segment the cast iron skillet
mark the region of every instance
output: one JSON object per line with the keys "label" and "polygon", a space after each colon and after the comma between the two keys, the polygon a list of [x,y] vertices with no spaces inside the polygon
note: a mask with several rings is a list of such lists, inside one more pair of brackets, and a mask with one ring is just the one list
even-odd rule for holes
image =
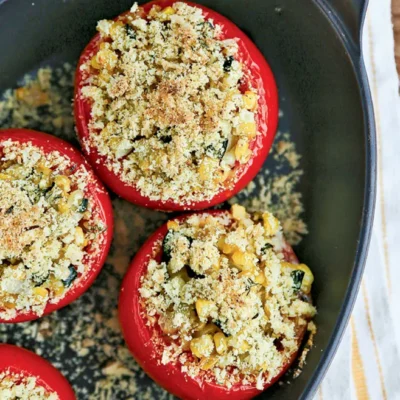
{"label": "cast iron skillet", "polygon": [[[314,348],[309,354],[303,373],[289,385],[276,385],[260,397],[294,399],[311,398],[325,373],[338,345],[351,312],[362,274],[370,236],[375,197],[376,157],[373,113],[366,75],[361,55],[360,32],[366,8],[366,0],[196,0],[225,15],[246,31],[265,55],[275,74],[279,88],[281,109],[285,112],[279,127],[290,130],[303,157],[304,175],[301,188],[304,198],[306,210],[305,217],[310,233],[296,250],[300,259],[310,264],[316,278],[313,294],[319,313],[316,319],[319,329]],[[23,74],[40,66],[63,61],[76,61],[79,54],[93,34],[97,19],[114,17],[131,6],[132,0],[7,0],[0,1],[0,91],[13,85]]]}

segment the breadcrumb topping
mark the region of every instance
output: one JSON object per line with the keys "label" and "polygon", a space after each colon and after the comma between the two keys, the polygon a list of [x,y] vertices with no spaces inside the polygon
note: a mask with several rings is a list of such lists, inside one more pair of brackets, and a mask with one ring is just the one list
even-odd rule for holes
{"label": "breadcrumb topping", "polygon": [[256,119],[258,100],[257,91],[246,84],[248,72],[240,61],[237,39],[223,39],[222,28],[204,15],[200,8],[178,2],[164,9],[154,5],[146,17],[140,7],[134,6],[131,11],[115,21],[109,20],[99,21],[97,28],[100,34],[99,47],[81,68],[86,79],[81,95],[91,104],[91,119],[89,125],[89,137],[84,140],[84,145],[89,152],[92,146],[106,159],[106,165],[125,182],[136,187],[143,195],[153,200],[173,200],[181,204],[210,199],[223,190],[233,185],[238,178],[240,166],[247,163],[252,153],[252,143],[258,134]]}
{"label": "breadcrumb topping", "polygon": [[205,380],[229,387],[240,382],[256,385],[260,390],[280,372],[299,348],[302,337],[316,311],[309,298],[313,276],[307,265],[294,263],[284,237],[278,220],[270,212],[248,214],[243,206],[234,205],[229,213],[210,215],[194,215],[182,222],[173,220],[168,223],[168,232],[162,244],[163,253],[161,262],[151,259],[139,290],[143,307],[143,314],[150,326],[157,327],[174,341],[168,345],[155,328],[153,340],[160,352],[159,356],[163,364],[172,363],[180,365],[183,372],[194,378],[200,377]]}
{"label": "breadcrumb topping", "polygon": [[55,393],[47,390],[37,382],[37,378],[32,376],[27,377],[21,374],[17,374],[9,372],[5,373],[0,373],[0,398],[3,400],[59,400],[59,396]]}
{"label": "breadcrumb topping", "polygon": [[[40,316],[48,303],[57,303],[74,286],[87,271],[89,261],[96,254],[95,250],[102,239],[100,233],[105,229],[97,213],[93,211],[93,200],[87,188],[91,178],[85,167],[72,164],[71,160],[57,152],[45,153],[40,148],[29,143],[23,144],[9,140],[1,142],[0,173],[0,318],[11,319],[19,312],[33,311]],[[94,249],[89,253],[88,248]]]}

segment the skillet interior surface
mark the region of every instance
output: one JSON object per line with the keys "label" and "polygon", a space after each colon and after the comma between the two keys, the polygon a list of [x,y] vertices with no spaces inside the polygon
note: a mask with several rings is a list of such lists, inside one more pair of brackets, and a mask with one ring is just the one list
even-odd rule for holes
{"label": "skillet interior surface", "polygon": [[[290,130],[302,158],[303,177],[300,186],[305,206],[304,218],[308,226],[309,233],[295,250],[301,259],[311,267],[315,276],[313,297],[318,309],[316,320],[318,331],[313,350],[309,353],[303,373],[289,385],[275,386],[261,397],[296,399],[315,389],[312,380],[324,371],[316,372],[335,331],[356,263],[359,240],[362,229],[364,198],[367,183],[366,128],[362,97],[354,68],[343,42],[319,7],[312,1],[282,0],[203,0],[198,2],[206,5],[231,19],[251,37],[266,57],[276,77],[280,94],[280,107],[284,113],[280,123],[280,130]],[[113,17],[132,6],[129,0],[55,0],[51,1],[41,0],[8,0],[0,5],[0,94],[5,88],[13,87],[22,76],[44,65],[58,65],[66,61],[75,63],[81,51],[94,33],[97,19]],[[62,369],[75,385],[87,386],[89,392],[93,389],[94,381],[76,377],[67,362]],[[5,332],[9,342],[13,342],[13,328],[7,327]],[[142,213],[152,221],[158,218],[150,210]],[[272,160],[267,160],[265,168],[273,168]],[[141,382],[145,386],[150,385],[150,380],[143,378]],[[35,342],[26,342],[27,347],[36,348]],[[59,315],[67,315],[69,311],[64,309]],[[349,313],[348,308],[345,304],[344,313]],[[143,243],[145,235],[137,240]]]}

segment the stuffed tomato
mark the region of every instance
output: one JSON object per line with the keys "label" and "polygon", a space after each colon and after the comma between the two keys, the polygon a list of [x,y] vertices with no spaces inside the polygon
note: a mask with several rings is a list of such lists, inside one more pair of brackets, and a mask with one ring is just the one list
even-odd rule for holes
{"label": "stuffed tomato", "polygon": [[25,349],[12,345],[4,344],[0,344],[0,398],[3,400],[12,400],[16,399],[23,400],[76,400],[73,390],[64,376],[54,367],[47,361],[41,357]]}
{"label": "stuffed tomato", "polygon": [[259,171],[270,149],[275,133],[278,117],[278,103],[277,90],[273,75],[265,59],[250,39],[233,23],[213,10],[191,3],[162,0],[137,6],[113,20],[99,21],[97,28],[99,32],[90,42],[82,53],[77,69],[75,87],[75,117],[79,137],[84,152],[102,180],[118,195],[138,205],[169,211],[203,209],[224,201],[245,187]]}
{"label": "stuffed tomato", "polygon": [[82,294],[92,283],[102,268],[111,243],[113,227],[112,206],[107,192],[81,154],[68,143],[48,134],[22,129],[8,129],[0,132],[0,322],[19,322],[32,320],[69,304]]}
{"label": "stuffed tomato", "polygon": [[176,218],[159,228],[148,240],[136,255],[122,285],[119,307],[121,325],[128,347],[142,368],[158,383],[173,394],[184,399],[247,399],[253,397],[270,386],[284,374],[297,356],[302,340],[316,311],[309,298],[314,276],[307,266],[299,263],[295,254],[283,237],[279,222],[269,212],[249,214],[243,207],[235,205],[230,211],[206,211]]}

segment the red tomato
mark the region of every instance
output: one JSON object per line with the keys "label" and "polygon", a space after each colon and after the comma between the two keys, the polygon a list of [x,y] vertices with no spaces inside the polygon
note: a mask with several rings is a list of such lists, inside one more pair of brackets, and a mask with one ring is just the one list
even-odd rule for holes
{"label": "red tomato", "polygon": [[[73,285],[59,302],[47,305],[44,311],[44,316],[69,304],[75,300],[85,292],[91,285],[99,273],[106,259],[111,243],[113,232],[113,215],[111,202],[108,193],[80,152],[67,142],[51,135],[31,130],[21,129],[7,129],[5,130],[0,130],[0,154],[3,146],[2,142],[9,140],[20,143],[30,143],[41,148],[46,154],[56,150],[71,161],[71,165],[84,166],[88,172],[90,177],[90,181],[87,186],[87,192],[94,201],[94,210],[107,228],[102,234],[101,248],[94,257],[88,260],[88,270],[83,278],[81,278],[77,284]],[[10,320],[2,320],[0,317],[0,322],[7,323],[15,323],[28,321],[38,319],[38,315],[33,312],[19,312],[16,317]],[[93,252],[98,243],[86,249],[87,252]]]}
{"label": "red tomato", "polygon": [[7,344],[0,344],[0,373],[8,372],[16,374],[21,374],[26,377],[37,377],[37,384],[44,387],[48,392],[54,392],[58,395],[60,400],[76,400],[76,397],[71,386],[65,377],[53,366],[46,360],[32,352],[16,346]]}
{"label": "red tomato", "polygon": [[[141,277],[146,273],[148,262],[152,256],[160,261],[162,253],[162,242],[168,230],[167,224],[164,224],[151,235],[135,256],[123,281],[119,301],[119,316],[123,334],[129,349],[137,361],[148,375],[161,386],[177,397],[187,400],[225,399],[236,400],[249,399],[261,393],[255,386],[238,384],[229,389],[213,383],[204,382],[199,379],[193,379],[181,371],[180,367],[170,364],[163,365],[160,361],[161,356],[152,342],[152,336],[154,332],[154,328],[148,326],[139,302],[139,289],[141,285]],[[297,351],[291,355],[289,362],[283,366],[279,374],[265,386],[264,390],[271,386],[285,373],[297,356]],[[284,250],[285,260],[292,263],[299,263],[289,243]],[[227,211],[217,210],[199,212],[203,214],[218,214],[227,213]],[[190,214],[175,218],[181,221],[188,218]],[[306,331],[298,332],[300,343]]]}
{"label": "red tomato", "polygon": [[[249,84],[257,88],[259,95],[257,121],[258,129],[261,133],[249,144],[253,152],[251,159],[244,165],[237,166],[237,179],[234,186],[220,192],[210,200],[194,202],[190,204],[184,204],[183,202],[151,200],[134,187],[122,181],[118,175],[108,169],[105,164],[106,157],[100,155],[95,147],[82,146],[84,151],[93,167],[106,185],[118,195],[131,202],[138,205],[165,211],[202,210],[225,201],[247,186],[250,181],[256,176],[268,154],[272,144],[276,130],[278,119],[278,95],[276,85],[272,71],[261,53],[250,39],[235,25],[229,20],[216,12],[201,5],[187,2],[187,4],[201,8],[207,18],[213,19],[215,23],[223,27],[223,38],[238,38],[240,61],[244,63],[250,74]],[[90,59],[98,49],[101,42],[100,34],[96,34],[86,47],[81,55],[76,72],[74,109],[76,125],[81,143],[89,137],[88,124],[91,118],[91,103],[83,98],[81,91],[87,77],[80,67]],[[164,8],[173,4],[177,0],[156,0],[142,6],[146,14],[156,4]]]}

